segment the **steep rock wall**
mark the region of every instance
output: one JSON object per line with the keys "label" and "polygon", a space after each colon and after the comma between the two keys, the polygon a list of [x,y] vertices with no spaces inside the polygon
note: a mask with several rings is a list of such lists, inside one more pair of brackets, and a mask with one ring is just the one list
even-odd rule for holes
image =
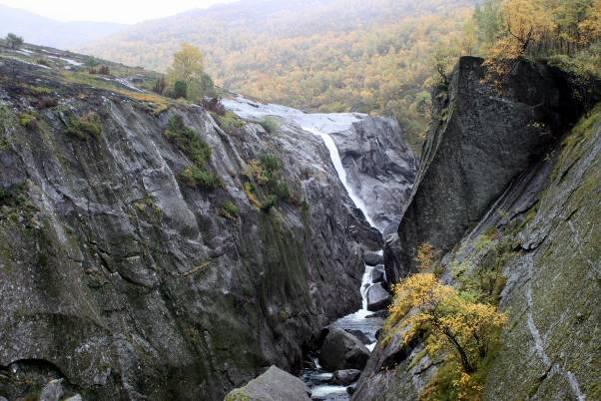
{"label": "steep rock wall", "polygon": [[[598,335],[601,255],[597,210],[601,200],[600,177],[601,110],[598,105],[591,113],[585,113],[575,127],[569,128],[582,106],[572,99],[563,75],[553,72],[558,84],[549,86],[551,93],[559,87],[560,104],[570,100],[575,103],[564,111],[546,115],[558,117],[547,122],[551,134],[525,155],[523,147],[507,153],[504,162],[516,175],[502,187],[498,180],[499,172],[489,172],[485,165],[497,166],[498,160],[494,151],[482,160],[477,152],[474,164],[484,170],[472,170],[456,167],[471,163],[470,152],[457,159],[457,150],[450,149],[433,157],[426,154],[418,176],[418,182],[424,182],[432,174],[442,177],[440,166],[447,166],[447,177],[415,189],[413,200],[401,222],[400,234],[411,242],[408,232],[416,228],[418,239],[407,246],[393,237],[388,238],[387,261],[399,278],[413,271],[415,247],[422,241],[440,245],[438,270],[443,281],[450,284],[487,272],[502,275],[505,285],[499,296],[499,308],[510,316],[503,332],[500,348],[494,351],[494,358],[486,367],[486,383],[482,397],[489,401],[546,400],[587,400],[599,398],[598,361],[601,356],[595,339]],[[407,401],[417,399],[435,377],[441,361],[428,357],[420,340],[404,345],[403,333],[394,333],[386,343],[377,346],[358,384],[353,401]],[[524,107],[514,99],[502,97],[494,100],[502,105],[498,114],[491,108],[489,120],[504,119],[504,124],[514,125],[513,115],[504,112]],[[533,135],[532,124],[538,116],[517,113],[516,132],[506,132],[509,136]],[[479,188],[492,198],[487,203],[472,200],[484,195],[449,192],[454,188]],[[515,75],[525,93],[538,93],[537,79],[524,80]],[[476,129],[462,133],[462,141],[478,141],[486,132]],[[465,92],[475,104],[491,100],[482,91]],[[435,131],[428,143],[428,153],[438,137],[442,145],[447,132]],[[462,229],[440,225],[454,221],[458,211]],[[458,71],[469,66],[480,61],[463,58]],[[463,79],[478,79],[478,83],[465,83],[467,87],[481,88],[479,78],[467,74]],[[544,66],[532,65],[525,71],[548,71]],[[483,175],[489,178],[491,186],[487,187],[480,181]],[[456,72],[454,85],[459,85],[460,72]],[[461,186],[454,181],[455,174],[462,178]],[[461,200],[466,211],[461,210],[456,199]],[[516,166],[510,161],[514,153],[517,158]],[[563,140],[555,139],[568,129]],[[460,139],[454,146],[463,147]],[[408,254],[394,255],[402,250]],[[500,175],[509,178],[505,170]]]}
{"label": "steep rock wall", "polygon": [[[0,63],[1,128],[0,133],[0,292],[3,297],[0,318],[0,392],[11,398],[32,392],[51,377],[64,377],[66,387],[83,394],[85,399],[164,400],[220,400],[228,390],[251,379],[272,363],[289,370],[300,368],[303,348],[330,321],[360,307],[358,288],[363,272],[360,244],[376,249],[380,240],[347,198],[321,140],[297,127],[283,126],[274,136],[253,123],[225,132],[202,107],[172,104],[167,111],[156,112],[156,106],[145,100],[66,81],[60,71],[15,61]],[[163,135],[170,118],[176,114],[213,149],[208,168],[219,176],[223,186],[212,191],[185,186],[179,174],[191,161]],[[282,161],[284,174],[293,195],[290,201],[282,202],[267,212],[256,209],[243,189],[244,173],[251,160],[271,153]],[[101,119],[102,134],[81,140],[67,133],[68,118],[96,113]],[[239,215],[226,217],[221,210],[228,201],[237,205]],[[40,92],[52,100],[40,107]],[[35,116],[33,124],[20,118],[29,113]]]}
{"label": "steep rock wall", "polygon": [[559,71],[543,65],[524,62],[518,64],[500,92],[494,86],[483,81],[482,59],[463,56],[453,74],[447,91],[435,92],[435,119],[423,151],[421,163],[412,195],[402,215],[397,237],[388,239],[391,251],[387,253],[387,272],[389,279],[394,281],[415,270],[416,247],[428,242],[437,250],[446,252],[460,239],[467,229],[474,226],[509,183],[549,149],[582,112],[581,104],[574,99],[566,78]]}

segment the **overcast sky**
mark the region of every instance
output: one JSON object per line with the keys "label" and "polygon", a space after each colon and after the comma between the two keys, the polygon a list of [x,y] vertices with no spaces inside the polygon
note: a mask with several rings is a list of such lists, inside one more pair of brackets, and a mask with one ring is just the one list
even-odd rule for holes
{"label": "overcast sky", "polygon": [[101,21],[125,23],[133,23],[155,18],[163,17],[196,8],[205,8],[214,4],[231,2],[235,0],[0,0],[0,4],[29,11],[47,17],[63,21]]}

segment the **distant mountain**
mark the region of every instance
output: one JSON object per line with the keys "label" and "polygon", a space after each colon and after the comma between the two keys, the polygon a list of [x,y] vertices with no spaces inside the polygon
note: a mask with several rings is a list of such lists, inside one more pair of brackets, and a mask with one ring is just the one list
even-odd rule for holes
{"label": "distant mountain", "polygon": [[64,49],[73,49],[75,48],[123,30],[128,26],[122,24],[80,21],[76,22],[62,22],[41,16],[22,10],[0,5],[0,35],[5,36],[7,33],[12,32],[24,37],[27,42],[42,45]]}

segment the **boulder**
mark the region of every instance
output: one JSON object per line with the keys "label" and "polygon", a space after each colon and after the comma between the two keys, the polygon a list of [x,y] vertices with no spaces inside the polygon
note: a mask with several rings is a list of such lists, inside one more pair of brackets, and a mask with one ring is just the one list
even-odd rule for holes
{"label": "boulder", "polygon": [[360,330],[356,329],[348,329],[347,332],[354,336],[358,339],[364,344],[371,344],[372,342],[366,334]]}
{"label": "boulder", "polygon": [[367,307],[369,311],[377,311],[386,308],[390,303],[392,298],[391,296],[381,283],[378,283],[373,285],[368,289],[367,294]]}
{"label": "boulder", "polygon": [[46,384],[43,388],[40,394],[39,401],[59,401],[63,395],[64,391],[62,383],[63,383],[63,379],[55,379]]}
{"label": "boulder", "polygon": [[376,266],[373,269],[370,274],[370,279],[372,283],[376,283],[385,282],[385,273],[384,264],[380,264]]}
{"label": "boulder", "polygon": [[342,329],[334,328],[328,334],[320,350],[320,354],[319,359],[322,366],[326,369],[332,371],[348,369],[363,369],[369,357],[370,353],[364,344],[356,337]]}
{"label": "boulder", "polygon": [[355,382],[360,377],[361,371],[357,369],[347,369],[343,370],[339,370],[334,373],[334,382],[340,385],[347,386]]}
{"label": "boulder", "polygon": [[272,365],[266,372],[251,381],[243,387],[233,390],[225,397],[224,401],[238,401],[242,400],[247,401],[310,401],[309,395],[309,390],[305,384],[298,378]]}
{"label": "boulder", "polygon": [[370,266],[376,266],[384,263],[384,259],[382,254],[379,252],[365,252],[363,255],[363,259],[365,263],[366,264]]}

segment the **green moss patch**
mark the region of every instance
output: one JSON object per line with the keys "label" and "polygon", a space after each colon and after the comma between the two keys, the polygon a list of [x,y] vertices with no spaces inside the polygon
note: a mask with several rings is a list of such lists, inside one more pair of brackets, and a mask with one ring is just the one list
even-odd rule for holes
{"label": "green moss patch", "polygon": [[91,112],[81,117],[72,117],[68,120],[66,132],[69,135],[80,140],[98,139],[102,133],[102,129],[100,117],[95,113]]}

